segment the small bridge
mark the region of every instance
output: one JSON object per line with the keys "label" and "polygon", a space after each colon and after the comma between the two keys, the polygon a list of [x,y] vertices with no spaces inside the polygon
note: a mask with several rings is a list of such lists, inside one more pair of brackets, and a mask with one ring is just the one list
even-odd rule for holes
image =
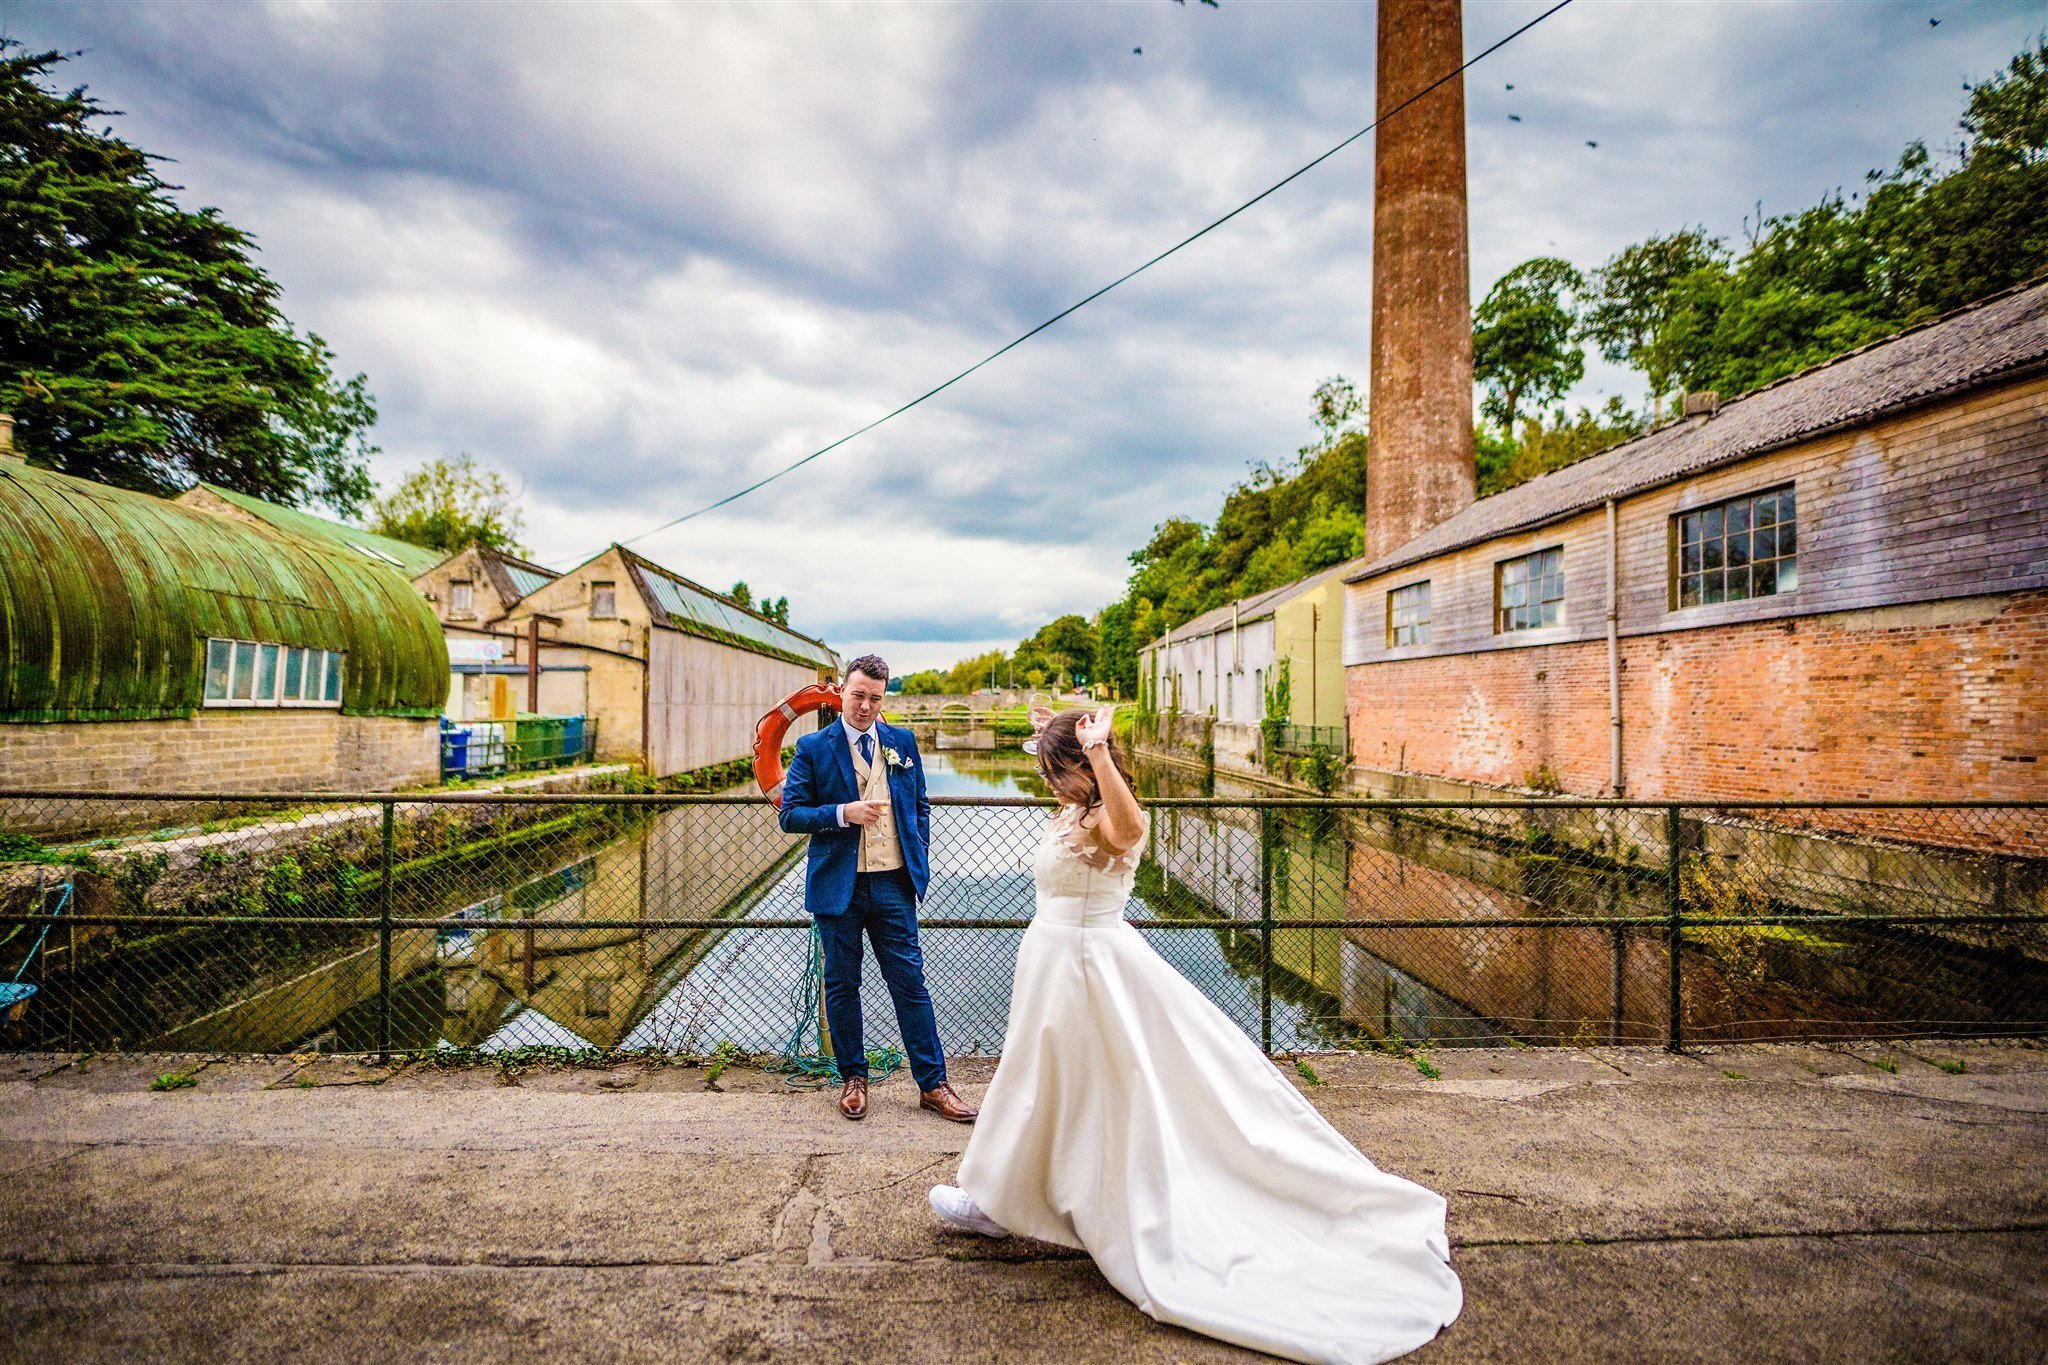
{"label": "small bridge", "polygon": [[989,752],[997,748],[993,711],[974,707],[966,701],[950,700],[934,705],[901,704],[902,699],[891,699],[902,706],[897,712],[922,742],[929,740],[935,749],[942,751],[957,750]]}

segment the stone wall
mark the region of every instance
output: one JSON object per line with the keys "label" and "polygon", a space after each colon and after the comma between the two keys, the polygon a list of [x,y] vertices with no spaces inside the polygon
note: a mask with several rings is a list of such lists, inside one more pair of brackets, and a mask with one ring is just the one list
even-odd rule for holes
{"label": "stone wall", "polygon": [[[94,791],[386,791],[438,781],[438,728],[435,720],[341,715],[331,711],[238,709],[205,711],[187,719],[124,722],[0,725],[0,789],[34,787]],[[79,827],[80,818],[35,801],[0,801],[0,823],[10,830],[41,835]],[[113,812],[96,802],[90,818],[104,822]],[[152,816],[169,817],[162,804],[151,804]]]}

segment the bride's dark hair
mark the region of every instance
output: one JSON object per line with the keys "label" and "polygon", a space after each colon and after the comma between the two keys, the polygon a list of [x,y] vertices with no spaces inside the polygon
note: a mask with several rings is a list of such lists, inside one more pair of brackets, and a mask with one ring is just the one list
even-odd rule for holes
{"label": "bride's dark hair", "polygon": [[[1078,723],[1093,713],[1085,710],[1069,710],[1056,715],[1037,736],[1037,760],[1040,773],[1050,784],[1054,778],[1073,775],[1086,782],[1093,792],[1092,803],[1101,799],[1099,784],[1077,734]],[[1122,749],[1112,735],[1107,742],[1113,765],[1134,794],[1136,786]]]}

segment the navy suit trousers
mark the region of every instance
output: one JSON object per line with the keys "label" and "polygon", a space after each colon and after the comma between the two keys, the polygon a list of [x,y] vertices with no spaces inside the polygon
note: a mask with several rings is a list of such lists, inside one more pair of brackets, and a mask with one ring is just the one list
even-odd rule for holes
{"label": "navy suit trousers", "polygon": [[916,896],[910,876],[902,870],[856,874],[852,902],[845,913],[813,917],[821,939],[825,1007],[840,1078],[868,1075],[860,995],[863,932],[874,952],[882,976],[890,992],[909,1065],[920,1090],[932,1090],[947,1079],[932,1003],[926,987],[916,921]]}

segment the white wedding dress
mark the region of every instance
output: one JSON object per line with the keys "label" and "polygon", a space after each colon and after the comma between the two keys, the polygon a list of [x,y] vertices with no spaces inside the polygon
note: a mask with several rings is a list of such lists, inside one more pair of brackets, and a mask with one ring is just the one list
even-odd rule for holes
{"label": "white wedding dress", "polygon": [[1112,860],[1091,852],[1071,806],[1054,817],[1035,856],[1036,915],[1021,943],[1003,1051],[960,1169],[959,1185],[986,1214],[1013,1232],[1088,1252],[1113,1286],[1150,1317],[1287,1359],[1360,1365],[1398,1357],[1430,1341],[1461,1310],[1461,1284],[1448,1264],[1444,1199],[1425,1188],[1375,1168],[1310,1105],[1249,1038],[1122,920],[1140,851]]}

